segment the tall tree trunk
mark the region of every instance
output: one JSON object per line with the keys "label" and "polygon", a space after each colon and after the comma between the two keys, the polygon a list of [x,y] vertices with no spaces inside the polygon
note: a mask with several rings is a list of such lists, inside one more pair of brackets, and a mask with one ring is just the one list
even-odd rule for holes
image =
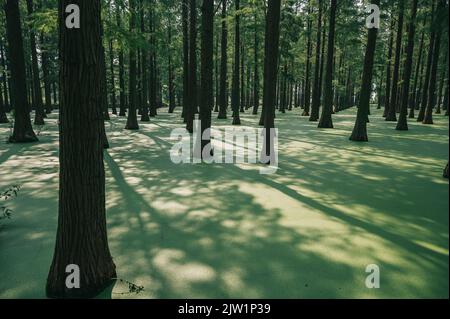
{"label": "tall tree trunk", "polygon": [[424,119],[423,120],[423,124],[433,124],[433,110],[436,104],[436,86],[438,67],[438,63],[440,55],[440,51],[442,30],[441,23],[442,25],[443,15],[442,17],[443,12],[448,12],[448,8],[446,6],[445,0],[439,0],[436,11],[435,20],[433,23],[433,28],[436,34],[435,39],[433,53],[431,72],[427,105]]}
{"label": "tall tree trunk", "polygon": [[337,0],[331,0],[330,7],[329,29],[328,38],[327,59],[327,63],[325,77],[324,105],[319,123],[319,128],[333,128],[332,114],[333,108],[333,71],[334,51],[335,31],[335,27],[337,4]]}
{"label": "tall tree trunk", "polygon": [[175,109],[175,100],[174,75],[172,59],[172,51],[171,47],[172,39],[172,30],[171,21],[168,21],[168,70],[168,77],[169,109],[169,113],[173,113]]}
{"label": "tall tree trunk", "polygon": [[414,120],[415,116],[416,102],[417,92],[417,88],[419,80],[419,76],[420,78],[422,74],[421,71],[421,65],[423,65],[422,61],[424,53],[423,51],[425,31],[422,31],[418,54],[419,52],[419,55],[417,61],[417,63],[415,73],[414,83],[410,102],[410,107],[409,118]]}
{"label": "tall tree trunk", "polygon": [[213,78],[213,58],[214,50],[213,46],[214,22],[214,0],[203,0],[202,11],[202,36],[201,59],[201,93],[200,106],[201,134],[201,158],[208,158],[212,155],[211,146],[210,134],[212,110],[214,103]]}
{"label": "tall tree trunk", "polygon": [[274,135],[272,131],[275,127],[275,111],[276,87],[278,67],[279,46],[280,26],[280,22],[281,0],[268,0],[268,9],[266,17],[265,46],[264,71],[263,105],[264,113],[264,146],[262,152],[262,162],[267,164],[276,162],[275,161],[276,150],[274,148]]}
{"label": "tall tree trunk", "polygon": [[233,75],[232,82],[232,96],[231,100],[233,116],[233,125],[241,125],[239,110],[240,112],[240,80],[239,76],[240,68],[240,11],[240,0],[235,0],[235,32],[234,55]]}
{"label": "tall tree trunk", "polygon": [[[370,28],[368,34],[368,41],[366,50],[360,96],[356,122],[350,140],[361,142],[368,142],[367,127],[368,117],[370,105],[370,101],[372,90],[373,69],[378,30],[377,28]],[[378,6],[380,5],[380,0],[372,0],[371,3]]]}
{"label": "tall tree trunk", "polygon": [[221,33],[221,56],[220,79],[220,83],[219,106],[219,112],[218,119],[227,119],[227,112],[228,102],[227,93],[228,83],[227,78],[228,72],[227,61],[228,57],[227,53],[228,39],[228,32],[226,19],[227,17],[227,1],[222,1],[222,12],[221,16],[222,22]]}
{"label": "tall tree trunk", "polygon": [[113,41],[112,37],[109,41],[109,45],[110,71],[110,77],[111,95],[112,109],[112,113],[117,116],[117,103],[116,99],[115,80],[114,59]]}
{"label": "tall tree trunk", "polygon": [[312,13],[310,0],[308,1],[308,5],[307,38],[307,58],[306,62],[305,95],[305,100],[304,111],[302,116],[310,116],[311,90],[310,85],[310,75],[311,61],[310,63],[312,52],[312,43],[311,39],[312,27],[312,22],[311,15]]}
{"label": "tall tree trunk", "polygon": [[189,42],[189,5],[188,0],[182,0],[182,18],[183,40],[183,98],[182,117],[186,124],[186,114],[189,102]]}
{"label": "tall tree trunk", "polygon": [[438,91],[438,100],[437,105],[436,114],[441,114],[442,106],[443,92],[445,81],[448,75],[448,52],[446,52],[446,54],[445,58],[443,62],[444,67],[442,68],[439,88]]}
{"label": "tall tree trunk", "polygon": [[25,62],[23,44],[19,6],[17,0],[7,0],[5,5],[7,37],[8,41],[10,69],[12,86],[11,94],[11,98],[15,110],[14,115],[15,116],[13,134],[9,139],[9,143],[21,143],[34,142],[38,141],[31,124],[29,109],[29,104],[27,98],[27,92],[25,66]]}
{"label": "tall tree trunk", "polygon": [[[101,74],[101,56],[102,52],[101,39],[100,0],[79,1],[83,33],[74,32],[65,28],[64,19],[60,19],[60,79],[61,83],[60,144],[60,182],[58,227],[54,254],[47,281],[46,291],[49,298],[69,298],[94,297],[106,287],[116,275],[115,267],[108,246],[105,205],[105,176],[103,158],[103,146],[102,131],[104,127],[101,104],[101,77],[91,75]],[[69,289],[66,285],[66,268],[70,265],[78,265],[80,272],[80,289]],[[62,0],[59,3],[59,16],[64,17],[66,6],[74,1]]]}
{"label": "tall tree trunk", "polygon": [[4,101],[5,107],[7,107],[11,108],[12,106],[10,102],[9,95],[9,90],[11,89],[8,84],[8,76],[7,72],[5,50],[3,45],[0,39],[0,62],[3,70],[2,79],[4,90]]}
{"label": "tall tree trunk", "polygon": [[245,89],[246,91],[245,84],[245,49],[243,44],[241,44],[241,53],[240,72],[240,111],[241,113],[245,113],[245,100],[246,102],[245,93]]}
{"label": "tall tree trunk", "polygon": [[[139,130],[139,125],[137,119],[136,109],[137,97],[137,82],[136,49],[131,44],[129,51],[129,65],[130,63],[129,72],[129,110],[128,114],[127,123],[125,129],[130,130]],[[136,31],[136,0],[129,0],[130,14],[130,32],[134,34]]]}
{"label": "tall tree trunk", "polygon": [[194,130],[194,119],[197,106],[197,51],[197,11],[196,0],[190,0],[190,37],[189,56],[190,60],[189,67],[189,105],[186,114],[187,125],[186,128],[188,132],[192,134]]}
{"label": "tall tree trunk", "polygon": [[397,121],[397,114],[396,116],[397,108],[397,103],[398,99],[397,98],[399,83],[399,74],[401,59],[402,40],[403,32],[404,8],[404,0],[399,0],[399,13],[397,29],[397,35],[396,46],[395,61],[393,77],[392,89],[390,101],[390,106],[387,114],[386,121]]}
{"label": "tall tree trunk", "polygon": [[393,51],[394,31],[394,18],[392,15],[391,19],[390,36],[388,52],[388,57],[386,75],[386,80],[385,101],[385,107],[383,115],[386,118],[390,109],[391,101],[391,90],[392,62]]}
{"label": "tall tree trunk", "polygon": [[[125,76],[124,57],[124,53],[121,45],[119,45],[120,49],[119,50],[118,58],[119,62],[119,90],[120,88],[119,97],[119,116],[121,117],[125,117],[126,115],[126,111],[125,80]],[[121,28],[121,19],[120,9],[118,3],[118,1],[116,0],[116,22],[119,29]]]}
{"label": "tall tree trunk", "polygon": [[[35,112],[35,116],[34,125],[44,125],[44,115],[42,95],[39,72],[35,33],[31,25],[29,29],[30,35],[30,45],[32,60],[32,75],[33,91]],[[34,12],[33,7],[33,0],[27,0],[27,8],[29,19]]]}
{"label": "tall tree trunk", "polygon": [[314,122],[319,120],[320,104],[321,92],[319,91],[320,87],[320,55],[321,51],[322,21],[322,15],[323,5],[322,0],[318,0],[318,5],[319,9],[318,18],[317,32],[316,49],[315,70],[314,79],[312,100],[311,115],[308,121]]}
{"label": "tall tree trunk", "polygon": [[47,49],[44,45],[46,39],[45,38],[43,33],[40,34],[41,54],[42,63],[43,79],[44,84],[45,106],[45,110],[46,114],[50,114],[52,111],[51,90],[51,86],[49,76],[50,76],[49,71],[49,62]]}
{"label": "tall tree trunk", "polygon": [[406,50],[406,55],[407,55],[404,67],[403,80],[403,96],[399,119],[397,125],[396,129],[402,131],[408,130],[408,124],[407,122],[410,87],[410,83],[412,70],[413,57],[414,49],[415,27],[417,11],[418,0],[413,0],[413,3],[411,11],[411,18],[408,29],[408,42]]}
{"label": "tall tree trunk", "polygon": [[[141,85],[142,93],[142,101],[141,122],[149,122],[150,120],[149,114],[148,95],[148,65],[147,61],[148,55],[147,49],[143,48],[141,57],[142,61],[142,81]],[[146,31],[145,26],[145,10],[143,1],[141,0],[140,5],[141,9],[140,22],[140,28],[143,35]]]}
{"label": "tall tree trunk", "polygon": [[[427,63],[425,74],[425,80],[423,83],[422,91],[421,102],[419,113],[417,118],[417,122],[423,122],[425,116],[425,112],[427,107],[429,87],[430,87],[430,81],[431,71],[433,60],[433,51],[435,47],[435,42],[436,34],[435,29],[431,26],[431,32],[430,36]],[[431,24],[433,25],[436,13],[435,10],[435,0],[433,0],[432,5],[432,9]]]}

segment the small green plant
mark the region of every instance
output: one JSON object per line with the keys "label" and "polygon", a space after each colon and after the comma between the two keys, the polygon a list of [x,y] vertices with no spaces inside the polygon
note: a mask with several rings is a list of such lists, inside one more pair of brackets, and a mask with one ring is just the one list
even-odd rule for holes
{"label": "small green plant", "polygon": [[[4,191],[0,194],[0,200],[1,202],[5,202],[13,198],[17,197],[19,192],[21,188],[19,185],[15,185]],[[0,207],[0,223],[5,220],[7,220],[11,219],[13,211],[3,204],[1,204]]]}
{"label": "small green plant", "polygon": [[121,284],[123,284],[127,287],[126,288],[127,291],[117,292],[113,294],[117,295],[123,295],[140,294],[143,290],[144,292],[144,288],[143,286],[139,286],[126,280],[118,278],[114,278],[114,280],[115,280]]}

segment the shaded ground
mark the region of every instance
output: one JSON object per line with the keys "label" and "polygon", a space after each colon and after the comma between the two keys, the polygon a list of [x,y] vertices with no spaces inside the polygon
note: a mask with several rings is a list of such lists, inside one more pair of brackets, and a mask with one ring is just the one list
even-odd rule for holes
{"label": "shaded ground", "polygon": [[[122,287],[115,288],[111,297],[168,298],[421,298],[448,298],[448,181],[441,178],[443,168],[448,160],[448,118],[436,117],[436,126],[425,126],[412,122],[410,132],[396,132],[394,123],[385,123],[376,112],[370,125],[370,144],[356,144],[348,141],[355,118],[354,109],[335,116],[336,130],[321,130],[296,114],[278,115],[277,124],[280,129],[280,169],[276,175],[259,175],[259,165],[175,165],[170,161],[169,151],[174,142],[169,139],[171,130],[179,126],[179,114],[163,114],[148,124],[142,124],[139,132],[122,131],[126,120],[114,118],[107,126],[111,147],[105,157],[107,180],[107,206],[110,247],[121,278],[146,287],[139,296],[119,295]],[[30,145],[9,145],[0,142],[0,190],[14,184],[23,185],[18,199],[7,203],[14,211],[14,218],[0,228],[0,298],[44,298],[45,282],[55,239],[58,191],[58,148],[56,115],[52,115],[40,134],[41,143]],[[365,267],[375,263],[381,267],[381,289],[371,291],[365,287]],[[247,113],[243,118],[243,125],[255,126],[256,119]],[[8,125],[1,125],[0,138],[3,142],[9,133]],[[213,123],[223,129],[229,121]]]}

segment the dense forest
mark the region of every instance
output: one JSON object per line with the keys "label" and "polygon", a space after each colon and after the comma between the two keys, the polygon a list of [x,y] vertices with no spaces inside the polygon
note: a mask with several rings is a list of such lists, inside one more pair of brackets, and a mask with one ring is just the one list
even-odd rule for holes
{"label": "dense forest", "polygon": [[[44,132],[54,126],[59,140],[59,192],[56,243],[47,283],[47,297],[95,296],[118,276],[108,243],[107,216],[108,194],[104,162],[112,162],[107,152],[121,146],[120,138],[128,138],[132,132],[151,135],[159,129],[166,130],[169,124],[194,132],[196,119],[201,120],[200,132],[225,126],[264,128],[264,140],[260,163],[271,164],[275,154],[273,137],[267,130],[278,128],[282,136],[299,140],[297,146],[338,137],[340,147],[360,150],[357,145],[383,144],[383,136],[393,139],[401,135],[400,150],[408,149],[409,140],[422,141],[427,138],[440,143],[438,152],[447,152],[449,103],[448,0],[177,0],[59,0],[0,0],[0,126],[8,141],[0,155],[0,165],[14,145],[41,145],[49,143]],[[81,265],[81,289],[71,290],[66,287],[66,267],[70,264]],[[448,178],[448,158],[422,159]],[[7,174],[6,166],[1,166],[1,185],[21,182],[20,174]],[[422,161],[413,148],[399,163]],[[212,137],[207,134],[201,140],[201,150],[207,149]],[[433,180],[432,170],[419,167],[420,174]],[[150,159],[146,171],[151,169],[159,158]],[[213,156],[214,150],[202,153],[203,158]],[[358,161],[358,156],[346,157],[349,162]],[[320,163],[321,155],[310,161]],[[366,178],[373,173],[369,167]]]}

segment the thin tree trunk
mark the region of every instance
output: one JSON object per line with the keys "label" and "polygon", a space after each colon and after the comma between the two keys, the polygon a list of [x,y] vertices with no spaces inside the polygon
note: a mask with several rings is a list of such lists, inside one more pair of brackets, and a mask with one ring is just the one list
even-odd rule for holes
{"label": "thin tree trunk", "polygon": [[13,116],[15,116],[13,134],[9,139],[9,143],[21,143],[34,142],[38,141],[31,124],[29,109],[29,104],[27,98],[27,89],[26,82],[25,63],[22,34],[18,1],[14,0],[7,0],[5,5],[7,37],[8,41],[10,69],[12,86],[11,97],[15,111]]}
{"label": "thin tree trunk", "polygon": [[[366,50],[360,96],[356,122],[353,132],[350,138],[353,141],[364,142],[368,141],[367,129],[368,117],[370,105],[370,101],[372,90],[373,69],[378,30],[377,28],[370,28],[368,34],[368,41]],[[381,0],[372,0],[371,3],[375,5],[379,6]]]}
{"label": "thin tree trunk", "polygon": [[397,36],[396,45],[395,60],[393,78],[392,89],[390,101],[390,106],[387,114],[386,121],[397,121],[397,117],[396,113],[397,109],[397,98],[399,82],[399,75],[401,59],[402,40],[403,32],[404,8],[404,0],[399,0],[399,13],[397,29]]}
{"label": "thin tree trunk", "polygon": [[[44,115],[42,95],[39,72],[37,52],[36,45],[36,38],[35,33],[31,25],[29,29],[30,35],[30,45],[32,60],[32,76],[33,92],[35,112],[35,116],[34,125],[44,125]],[[29,19],[33,14],[33,0],[27,0],[27,8]]]}
{"label": "thin tree trunk", "polygon": [[201,60],[201,90],[200,109],[201,131],[201,159],[209,158],[212,154],[211,147],[210,133],[212,110],[214,103],[213,78],[213,66],[214,42],[213,37],[214,31],[214,0],[203,0],[202,11],[202,37]]}
{"label": "thin tree trunk", "polygon": [[334,52],[335,30],[335,25],[337,5],[337,0],[331,0],[330,7],[329,29],[328,38],[327,59],[327,63],[325,77],[324,105],[319,123],[319,128],[333,128],[332,114],[333,108],[333,70]]}
{"label": "thin tree trunk", "polygon": [[314,122],[319,120],[320,104],[321,93],[320,91],[320,58],[321,48],[322,42],[321,44],[322,28],[322,15],[323,5],[322,0],[318,0],[318,5],[319,9],[317,31],[316,50],[315,71],[314,80],[312,100],[311,114],[309,120],[309,121]]}
{"label": "thin tree trunk", "polygon": [[276,87],[278,66],[279,46],[280,22],[281,0],[268,0],[268,9],[266,17],[265,45],[264,74],[263,103],[264,107],[264,146],[262,152],[262,162],[267,164],[275,162],[276,151],[274,148],[274,135],[272,132],[275,127],[275,111]]}
{"label": "thin tree trunk", "polygon": [[239,14],[240,6],[240,0],[235,0],[235,32],[234,55],[233,77],[232,82],[232,98],[231,103],[233,114],[233,125],[241,125],[239,110],[240,112],[240,79],[239,75],[240,69],[240,12]]}
{"label": "thin tree trunk", "polygon": [[[137,82],[136,49],[132,46],[130,46],[129,53],[129,65],[130,63],[129,72],[129,110],[128,114],[127,123],[125,129],[130,130],[139,130],[139,125],[137,119],[136,109],[137,97]],[[130,0],[129,4],[130,8],[130,32],[132,33],[136,32],[137,19],[136,18],[136,0]]]}
{"label": "thin tree trunk", "polygon": [[404,67],[403,82],[403,96],[399,119],[397,125],[396,129],[402,131],[408,130],[408,124],[407,122],[410,87],[410,83],[412,70],[413,57],[414,49],[415,27],[417,11],[418,0],[413,0],[413,3],[411,11],[411,18],[408,29],[408,42],[406,52],[407,57],[405,63]]}
{"label": "thin tree trunk", "polygon": [[220,85],[219,108],[219,112],[218,119],[227,119],[227,109],[228,105],[227,90],[228,86],[227,75],[227,63],[228,55],[227,57],[228,36],[228,32],[226,20],[227,14],[227,1],[223,0],[222,3],[222,13],[221,17],[222,21],[221,49],[221,56],[220,79]]}
{"label": "thin tree trunk", "polygon": [[440,55],[441,37],[442,33],[441,23],[442,15],[441,17],[442,12],[447,12],[445,0],[439,0],[437,7],[436,13],[435,20],[433,24],[433,28],[435,28],[435,33],[436,33],[434,45],[432,63],[430,80],[427,107],[425,112],[425,116],[423,120],[423,124],[434,124],[433,119],[433,110],[436,104],[436,86],[438,68],[438,64]]}

